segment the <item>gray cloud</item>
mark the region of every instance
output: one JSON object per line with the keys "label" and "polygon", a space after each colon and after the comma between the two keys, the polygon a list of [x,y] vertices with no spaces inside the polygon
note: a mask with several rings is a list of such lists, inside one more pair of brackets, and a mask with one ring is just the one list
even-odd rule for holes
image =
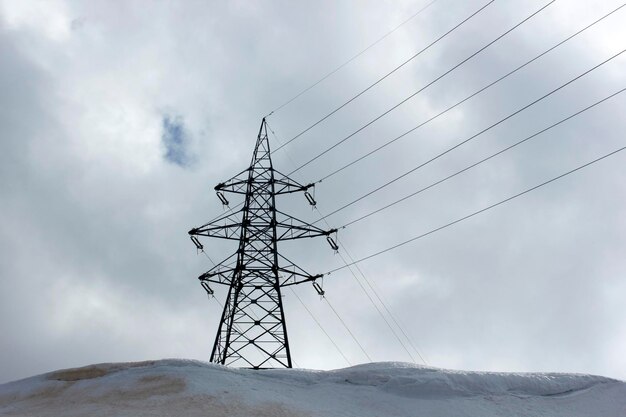
{"label": "gray cloud", "polygon": [[[4,151],[0,155],[0,242],[1,382],[57,368],[97,362],[169,357],[208,358],[219,313],[218,303],[208,300],[195,278],[211,265],[189,242],[186,231],[223,212],[212,186],[247,167],[261,117],[415,11],[416,5],[366,2],[355,8],[349,3],[154,3],[147,14],[143,2],[86,3],[57,1],[35,8],[6,3],[0,9],[0,134]],[[626,378],[624,309],[626,232],[623,159],[620,155],[527,196],[360,266],[432,365],[463,369],[572,371]],[[340,232],[339,237],[356,259],[428,230],[547,179],[623,144],[625,98],[621,95],[538,138],[420,196]],[[364,162],[315,187],[319,209],[326,213],[482,129],[623,48],[622,12]],[[349,142],[293,176],[302,183],[314,180],[437,113],[614,8],[617,0],[600,5],[561,1]],[[539,7],[544,1],[497,2],[481,15],[351,105],[274,156],[275,167],[286,173],[411,93]],[[613,92],[625,85],[624,58],[618,59],[485,134],[463,148],[328,220],[335,227],[484,157]],[[283,142],[383,74],[477,8],[479,1],[440,0],[419,18],[268,120]],[[348,270],[324,278],[327,295],[374,360],[409,360]],[[299,366],[326,368],[346,365],[296,299],[287,291],[285,301],[293,354]],[[366,359],[313,289],[304,286],[295,290],[355,364]],[[284,254],[314,274],[343,264],[321,240],[283,245]],[[301,195],[280,199],[282,209],[301,218],[317,220]],[[226,243],[208,241],[205,249],[214,259],[225,258],[235,247]],[[173,116],[165,127],[163,114],[184,115],[184,125]],[[194,163],[187,170],[177,166],[192,156]]]}

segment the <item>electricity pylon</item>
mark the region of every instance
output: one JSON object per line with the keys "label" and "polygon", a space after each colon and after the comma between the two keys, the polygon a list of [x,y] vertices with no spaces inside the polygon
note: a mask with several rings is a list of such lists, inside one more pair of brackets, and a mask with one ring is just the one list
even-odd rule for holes
{"label": "electricity pylon", "polygon": [[323,296],[322,287],[315,281],[323,275],[310,275],[280,254],[277,245],[279,241],[325,236],[333,249],[337,250],[337,245],[331,236],[337,229],[324,230],[277,210],[275,196],[303,191],[309,203],[315,206],[315,201],[308,191],[314,184],[302,185],[273,169],[265,117],[262,121],[250,166],[229,180],[217,185],[215,189],[223,204],[229,205],[224,193],[242,194],[245,199],[241,210],[220,217],[188,232],[192,240],[199,250],[204,250],[197,236],[239,240],[238,251],[198,277],[202,285],[211,297],[214,292],[209,283],[229,285],[228,293],[210,358],[211,362],[227,365],[260,368],[292,367],[292,362],[280,288],[311,281],[316,290]]}

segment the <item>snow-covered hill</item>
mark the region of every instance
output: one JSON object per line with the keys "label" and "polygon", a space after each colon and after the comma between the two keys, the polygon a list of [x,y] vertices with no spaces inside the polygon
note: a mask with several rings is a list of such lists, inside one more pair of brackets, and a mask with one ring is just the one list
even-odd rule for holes
{"label": "snow-covered hill", "polygon": [[0,416],[250,416],[360,416],[426,416],[430,417],[495,416],[545,416],[626,417],[626,383],[598,376],[567,374],[527,374],[460,372],[400,363],[375,363],[331,371],[295,370],[268,370],[258,371],[228,368],[202,362],[183,360],[162,360],[137,363],[103,364],[59,371],[0,385]]}

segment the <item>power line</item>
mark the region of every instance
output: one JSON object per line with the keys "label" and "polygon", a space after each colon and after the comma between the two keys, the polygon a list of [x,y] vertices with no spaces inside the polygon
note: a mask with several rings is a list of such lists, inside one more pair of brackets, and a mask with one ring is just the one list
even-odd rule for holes
{"label": "power line", "polygon": [[[351,268],[348,268],[357,283],[383,320],[389,328],[402,347],[407,353],[412,361],[415,362],[415,359],[395,331],[393,327],[376,304]],[[405,336],[409,341],[409,343],[417,353],[424,363],[426,363],[419,351],[415,347],[408,337],[405,331],[400,326],[397,321],[392,315],[389,309],[374,290],[372,286],[365,275],[358,266],[356,266],[363,278],[372,290],[390,316]],[[282,141],[273,129],[268,124],[268,128],[278,142],[282,144]],[[316,205],[314,207],[321,219],[324,216]],[[339,254],[342,261],[347,265],[347,261],[340,252]],[[347,249],[341,242],[339,242],[342,248],[346,253],[349,256]],[[295,163],[287,151],[287,156],[295,167]],[[331,226],[325,220],[326,225],[330,228]]]}
{"label": "power line", "polygon": [[386,147],[420,128],[481,93],[500,82],[542,57],[585,31],[621,9],[626,5],[625,3],[583,28],[526,62],[492,82],[460,101],[449,107],[409,130],[379,146],[371,151],[333,171],[315,182],[320,183],[327,179],[352,166]]}
{"label": "power line", "polygon": [[[377,152],[389,145],[404,137],[465,102],[479,94],[530,64],[575,37],[582,33],[626,6],[626,2],[608,13],[586,26],[550,48],[501,77],[477,91],[471,95],[458,102],[432,117],[373,150],[345,165],[337,169],[315,182],[320,183]],[[240,203],[231,207],[226,210],[231,212],[244,204]],[[287,143],[279,140],[279,146],[276,150],[282,148]],[[297,165],[290,156],[290,159],[295,167]],[[223,214],[212,220],[213,221],[224,215]],[[270,129],[276,138],[276,133]]]}
{"label": "power line", "polygon": [[[385,316],[356,275],[352,269],[349,266],[348,269],[355,280],[366,296],[397,340],[413,362],[416,362],[415,359],[389,322]],[[400,329],[402,333],[406,336],[406,332],[400,327],[388,308],[375,291],[364,273],[356,266],[361,275],[375,295],[391,317],[392,319]],[[344,257],[342,253],[338,252],[341,259],[346,266],[348,265],[348,261]],[[323,215],[316,205],[315,209],[320,217],[320,219],[323,219]],[[339,241],[341,247],[351,259],[346,247]],[[426,363],[418,350],[413,347],[416,351],[424,363]],[[324,221],[329,228],[331,227],[325,219]]]}
{"label": "power line", "polygon": [[365,355],[370,362],[373,362],[372,358],[369,356],[361,344],[341,317],[332,305],[326,296],[322,297],[327,303],[333,312],[353,339]]}
{"label": "power line", "polygon": [[321,83],[336,73],[350,63],[395,32],[401,27],[419,15],[432,5],[439,0],[432,0],[408,18],[396,26],[391,30],[359,52],[337,67],[306,88],[301,91],[285,102],[270,112],[266,117],[269,117],[294,101]]}
{"label": "power line", "polygon": [[[268,128],[272,134],[275,138],[279,145],[279,147],[283,146],[284,142],[278,135],[270,126],[268,122],[266,120],[266,124]],[[295,161],[287,150],[285,150],[285,153],[293,166],[297,166],[296,162]]]}
{"label": "power line", "polygon": [[[623,50],[580,74],[528,104],[510,114],[477,133],[451,147],[435,156],[387,182],[352,201],[343,205],[325,216],[328,217],[333,215],[372,195],[432,162],[449,153],[502,123],[518,114],[562,89],[598,68],[623,54],[626,50]],[[319,220],[313,223],[314,224],[320,221]]]}
{"label": "power line", "polygon": [[[416,347],[407,333],[400,324],[399,322],[379,294],[379,291],[376,290],[373,285],[363,272],[358,264],[354,264],[354,259],[348,251],[343,243],[339,242],[341,247],[348,257],[365,281],[369,287],[372,292],[376,297],[387,312],[387,313],[392,320],[404,336],[408,343],[417,354],[421,360],[426,366],[428,363],[425,358],[420,351]],[[410,355],[412,359],[412,355],[408,354]]]}
{"label": "power line", "polygon": [[558,126],[608,100],[626,91],[626,87],[576,112],[527,137],[492,154],[460,170],[403,197],[393,202],[373,211],[359,217],[343,225],[341,229],[346,228],[351,225],[389,208],[412,197],[432,188],[471,169],[495,157],[536,137],[557,126]]}
{"label": "power line", "polygon": [[330,341],[347,363],[351,366],[352,364],[350,361],[339,347],[332,338],[326,331],[321,324],[306,305],[293,289],[290,286],[289,288],[293,294],[308,313],[317,325],[322,331]]}
{"label": "power line", "polygon": [[381,114],[373,119],[350,134],[307,161],[288,174],[288,176],[300,170],[356,135],[405,103],[432,85],[464,64],[504,37],[555,2],[557,0],[552,0],[500,35],[493,40],[476,51],[430,82]]}
{"label": "power line", "polygon": [[202,226],[200,227],[203,227],[212,223],[216,221],[220,218],[224,216],[226,214],[230,212],[230,213],[234,213],[234,210],[239,207],[243,206],[244,202],[240,202],[234,206],[227,206],[227,208],[225,211],[225,213],[223,213],[218,216],[217,216]]}
{"label": "power line", "polygon": [[[395,245],[387,248],[354,261],[349,265],[354,265],[398,248],[412,242],[432,234],[456,224],[503,204],[553,182],[603,160],[620,152],[626,150],[626,146],[615,150],[553,178],[491,205],[448,223]],[[324,275],[328,275],[339,270],[346,268],[348,266],[342,266],[329,271]]]}
{"label": "power line", "polygon": [[340,251],[339,254],[346,267],[347,265],[348,269],[357,283],[361,288],[378,313],[392,333],[396,339],[410,358],[412,362],[416,362],[415,359],[398,335],[389,322],[378,306],[372,298],[357,276],[354,272],[348,265],[349,265],[348,261],[344,258]]}
{"label": "power line", "polygon": [[204,250],[203,248],[201,251],[213,265],[214,266],[216,266],[216,264],[212,259]]}
{"label": "power line", "polygon": [[424,52],[475,16],[496,0],[490,0],[476,11],[435,40],[399,65],[379,79],[338,107],[333,110],[286,142],[272,152],[275,152],[292,142],[331,116],[365,93],[401,68]]}

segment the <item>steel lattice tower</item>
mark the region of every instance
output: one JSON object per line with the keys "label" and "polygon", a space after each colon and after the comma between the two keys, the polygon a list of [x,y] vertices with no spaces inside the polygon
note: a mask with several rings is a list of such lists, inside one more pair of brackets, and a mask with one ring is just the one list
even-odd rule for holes
{"label": "steel lattice tower", "polygon": [[281,293],[282,287],[311,281],[318,293],[324,294],[316,280],[323,275],[310,275],[278,253],[278,241],[325,236],[335,250],[336,244],[330,235],[337,229],[323,230],[277,210],[275,196],[303,191],[311,206],[316,204],[308,190],[314,184],[302,185],[273,169],[266,123],[263,118],[250,166],[229,180],[217,185],[215,189],[223,204],[228,205],[224,192],[244,195],[244,202],[241,210],[224,215],[204,225],[189,231],[190,237],[199,250],[204,250],[197,236],[239,240],[239,246],[236,252],[199,277],[202,285],[211,297],[213,293],[210,283],[229,285],[229,289],[211,355],[210,361],[226,365],[260,368],[292,367],[291,357]]}

